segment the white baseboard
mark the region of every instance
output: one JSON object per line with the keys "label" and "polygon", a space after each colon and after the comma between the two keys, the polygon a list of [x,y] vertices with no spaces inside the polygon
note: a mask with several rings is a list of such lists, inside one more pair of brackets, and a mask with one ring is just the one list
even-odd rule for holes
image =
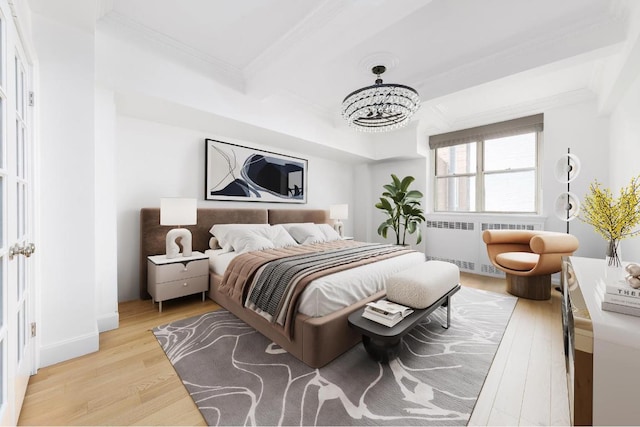
{"label": "white baseboard", "polygon": [[119,326],[119,312],[115,312],[106,314],[98,317],[97,320],[98,329],[99,333],[105,332],[111,330],[117,329]]}
{"label": "white baseboard", "polygon": [[49,345],[40,347],[39,368],[48,366],[77,357],[85,355],[99,350],[99,334],[96,328],[95,332]]}

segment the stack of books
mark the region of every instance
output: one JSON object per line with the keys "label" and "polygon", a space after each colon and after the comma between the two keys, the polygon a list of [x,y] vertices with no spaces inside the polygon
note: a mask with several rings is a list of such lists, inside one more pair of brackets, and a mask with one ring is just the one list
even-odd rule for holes
{"label": "stack of books", "polygon": [[640,316],[640,289],[635,289],[623,280],[613,281],[610,282],[599,279],[598,284],[600,298],[601,297],[603,310],[610,311],[637,316]]}
{"label": "stack of books", "polygon": [[411,308],[386,300],[378,300],[378,301],[367,303],[364,311],[362,315],[363,317],[389,327],[393,327],[403,319],[413,312]]}

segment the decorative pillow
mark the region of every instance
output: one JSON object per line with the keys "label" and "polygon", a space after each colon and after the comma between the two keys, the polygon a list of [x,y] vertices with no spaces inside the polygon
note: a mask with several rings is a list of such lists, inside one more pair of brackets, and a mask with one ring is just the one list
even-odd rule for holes
{"label": "decorative pillow", "polygon": [[269,228],[263,229],[265,228],[251,229],[245,229],[235,230],[228,234],[227,233],[228,244],[230,244],[234,251],[240,254],[246,252],[275,248],[274,244],[266,237],[262,234]]}
{"label": "decorative pillow", "polygon": [[298,224],[290,227],[289,229],[289,233],[298,243],[302,244],[306,244],[319,243],[327,241],[326,237],[320,229],[316,224]]}
{"label": "decorative pillow", "polygon": [[328,224],[318,224],[318,227],[320,230],[324,235],[327,241],[342,240],[342,238],[334,228]]}
{"label": "decorative pillow", "polygon": [[209,245],[210,249],[221,249],[221,247],[217,238],[213,237],[211,237],[209,241]]}
{"label": "decorative pillow", "polygon": [[237,230],[245,229],[252,229],[267,228],[271,226],[268,224],[214,224],[210,230],[211,234],[218,239],[218,244],[226,251],[224,252],[229,252],[233,250],[232,246],[229,242],[227,235]]}
{"label": "decorative pillow", "polygon": [[[293,238],[285,229],[282,225],[273,225],[266,231],[265,235],[274,245],[275,248],[280,248],[299,245]],[[263,230],[258,230],[262,233]]]}

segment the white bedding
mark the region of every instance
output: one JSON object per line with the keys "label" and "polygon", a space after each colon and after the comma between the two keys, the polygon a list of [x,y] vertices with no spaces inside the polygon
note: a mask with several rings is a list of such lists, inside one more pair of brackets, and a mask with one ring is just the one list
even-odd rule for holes
{"label": "white bedding", "polygon": [[[420,251],[406,254],[351,269],[345,270],[322,277],[311,282],[305,289],[300,297],[299,312],[312,317],[320,317],[334,312],[340,309],[353,304],[385,288],[385,279],[392,274],[424,262],[426,257]],[[216,274],[223,275],[231,260],[239,254],[232,252],[224,253],[222,249],[208,250],[210,269]]]}
{"label": "white bedding", "polygon": [[227,252],[223,249],[209,249],[205,251],[205,254],[209,256],[209,266],[211,271],[218,275],[223,276],[226,269],[232,260],[234,258],[239,254],[235,252]]}

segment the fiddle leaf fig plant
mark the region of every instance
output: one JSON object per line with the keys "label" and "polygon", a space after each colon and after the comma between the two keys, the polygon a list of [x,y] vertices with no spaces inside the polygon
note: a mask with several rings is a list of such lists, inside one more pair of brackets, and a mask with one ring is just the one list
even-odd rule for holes
{"label": "fiddle leaf fig plant", "polygon": [[377,231],[383,238],[387,238],[388,231],[391,230],[395,233],[397,245],[405,245],[406,238],[407,234],[417,233],[417,243],[419,244],[422,239],[421,230],[418,226],[425,220],[424,213],[421,207],[421,200],[424,196],[420,191],[414,190],[409,190],[409,186],[416,179],[410,175],[400,180],[396,175],[392,174],[392,183],[382,186],[385,190],[380,198],[380,202],[376,203],[375,207],[383,211],[388,217],[384,222],[380,224]]}

